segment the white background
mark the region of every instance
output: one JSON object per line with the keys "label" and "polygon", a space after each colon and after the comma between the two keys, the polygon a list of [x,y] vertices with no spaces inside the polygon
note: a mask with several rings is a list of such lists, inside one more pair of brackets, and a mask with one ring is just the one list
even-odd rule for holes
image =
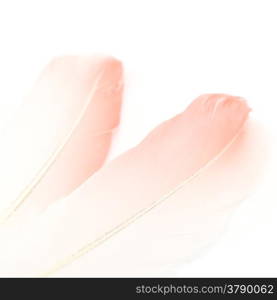
{"label": "white background", "polygon": [[[0,127],[22,100],[30,88],[43,66],[54,56],[65,54],[83,54],[104,53],[112,55],[124,61],[126,73],[126,91],[121,126],[114,144],[113,157],[137,143],[155,126],[162,121],[185,109],[186,105],[198,95],[209,92],[228,93],[245,97],[253,109],[252,115],[259,119],[274,137],[277,126],[276,110],[277,106],[277,2],[273,0],[231,0],[200,0],[182,1],[172,0],[104,1],[81,1],[60,0],[50,1],[10,1],[0,1]],[[176,272],[176,276],[277,276],[277,242],[276,238],[277,222],[277,203],[275,183],[276,171],[272,160],[266,181],[254,196],[246,200],[238,209],[221,240],[207,251],[202,257],[180,267]],[[277,149],[272,142],[272,153]]]}

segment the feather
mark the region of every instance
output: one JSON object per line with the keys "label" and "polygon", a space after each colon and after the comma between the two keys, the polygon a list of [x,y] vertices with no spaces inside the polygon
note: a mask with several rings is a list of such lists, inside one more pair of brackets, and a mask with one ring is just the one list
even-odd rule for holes
{"label": "feather", "polygon": [[55,200],[68,194],[78,186],[102,165],[109,149],[113,129],[118,126],[121,100],[121,90],[122,70],[121,63],[110,57],[88,57],[66,56],[54,59],[45,69],[20,109],[14,121],[9,124],[2,136],[0,154],[0,179],[3,184],[0,191],[0,206],[1,220],[5,221],[10,215],[23,217],[38,213]]}
{"label": "feather", "polygon": [[50,271],[49,275],[65,277],[69,276],[110,277],[167,276],[186,262],[194,259],[205,253],[206,249],[220,238],[239,203],[253,192],[260,180],[266,158],[264,130],[256,123],[251,120],[247,123],[231,146],[224,153],[198,174],[189,179],[179,188],[163,197],[159,203],[143,211],[126,226],[116,234],[112,232],[110,238],[104,242],[93,243],[82,250],[86,255],[81,255],[78,259],[63,261],[64,267],[60,264]]}
{"label": "feather", "polygon": [[[149,266],[152,272],[194,253],[193,248],[200,249],[196,242],[199,234],[204,235],[206,227],[216,228],[213,224],[225,217],[222,211],[226,211],[252,189],[255,175],[259,170],[249,165],[252,155],[245,156],[254,140],[247,134],[254,131],[243,129],[250,109],[242,98],[221,95],[205,95],[198,98],[181,114],[157,127],[141,144],[125,153],[103,168],[69,196],[53,204],[43,215],[18,228],[13,228],[2,232],[0,238],[5,242],[0,251],[0,273],[5,276],[32,276],[38,274],[60,276],[114,276],[142,274],[146,276]],[[244,156],[250,159],[244,163]],[[20,247],[20,253],[16,250]]]}

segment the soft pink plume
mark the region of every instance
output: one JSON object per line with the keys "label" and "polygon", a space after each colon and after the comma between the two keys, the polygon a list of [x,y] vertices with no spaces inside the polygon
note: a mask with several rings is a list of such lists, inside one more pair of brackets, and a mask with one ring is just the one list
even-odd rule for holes
{"label": "soft pink plume", "polygon": [[11,215],[23,217],[35,214],[45,208],[52,202],[70,193],[93,173],[101,167],[107,155],[110,146],[113,130],[118,126],[120,113],[122,90],[122,67],[120,62],[110,57],[88,57],[64,56],[53,60],[44,70],[30,94],[19,111],[14,121],[10,123],[1,139],[0,163],[1,167],[0,180],[6,183],[1,187],[0,196],[0,211],[4,220]]}

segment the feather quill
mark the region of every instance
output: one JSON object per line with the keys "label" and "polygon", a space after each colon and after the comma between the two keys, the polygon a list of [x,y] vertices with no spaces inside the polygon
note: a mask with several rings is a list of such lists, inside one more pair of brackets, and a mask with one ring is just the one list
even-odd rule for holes
{"label": "feather quill", "polygon": [[[254,178],[244,163],[239,167],[246,149],[254,140],[243,129],[249,110],[245,101],[241,98],[218,94],[200,96],[184,112],[156,128],[141,144],[122,155],[106,166],[70,195],[49,207],[42,217],[38,217],[22,227],[3,230],[0,237],[5,242],[0,251],[0,274],[4,276],[32,276],[37,274],[60,276],[125,276],[141,274],[146,275],[160,268],[191,255],[191,248],[200,249],[194,242],[209,224],[217,224],[226,214],[221,213],[224,207],[229,208],[251,190]],[[237,175],[238,171],[245,175],[245,180],[241,182],[244,176],[233,177],[234,187],[230,182],[231,175]],[[193,222],[201,224],[199,233]],[[232,192],[229,197],[224,191]],[[223,184],[229,185],[222,189]]]}

